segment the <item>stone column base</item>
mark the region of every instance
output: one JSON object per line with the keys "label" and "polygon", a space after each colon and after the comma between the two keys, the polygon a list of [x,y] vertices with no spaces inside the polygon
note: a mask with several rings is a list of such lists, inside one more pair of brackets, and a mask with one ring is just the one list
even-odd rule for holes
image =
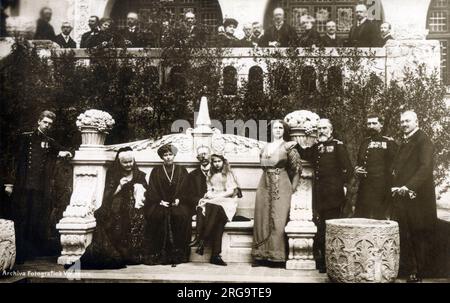
{"label": "stone column base", "polygon": [[285,231],[287,235],[289,244],[289,253],[288,260],[286,263],[286,269],[309,270],[315,270],[316,268],[313,253],[313,240],[316,233],[317,229],[314,223],[310,221],[291,221],[286,225]]}
{"label": "stone column base", "polygon": [[92,235],[96,225],[95,219],[85,221],[76,223],[72,222],[64,222],[64,219],[57,224],[57,228],[61,235],[61,243],[62,249],[61,256],[58,258],[57,263],[62,265],[71,264],[79,260],[86,250],[92,241]]}

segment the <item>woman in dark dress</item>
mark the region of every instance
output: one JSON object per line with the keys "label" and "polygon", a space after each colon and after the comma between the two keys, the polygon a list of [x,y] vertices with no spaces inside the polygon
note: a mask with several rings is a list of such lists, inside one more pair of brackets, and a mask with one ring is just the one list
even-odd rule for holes
{"label": "woman in dark dress", "polygon": [[185,200],[182,193],[183,184],[187,177],[188,173],[186,169],[173,163],[177,150],[175,146],[168,144],[158,148],[158,154],[164,162],[163,164],[154,168],[150,174],[149,183],[149,190],[146,196],[145,212],[147,225],[146,231],[147,251],[147,255],[145,264],[151,265],[162,264],[172,264],[172,266],[189,261],[190,250],[189,245],[191,237],[191,218],[189,208],[185,205]]}
{"label": "woman in dark dress", "polygon": [[145,226],[143,208],[146,188],[147,184],[144,172],[138,169],[133,156],[131,148],[127,147],[119,150],[111,167],[107,172],[105,184],[104,198],[101,207],[95,212],[96,224],[96,228],[94,232],[92,242],[80,260],[82,268],[93,268],[100,269],[121,268],[127,265],[143,263],[144,247],[143,249],[144,237],[144,230]]}

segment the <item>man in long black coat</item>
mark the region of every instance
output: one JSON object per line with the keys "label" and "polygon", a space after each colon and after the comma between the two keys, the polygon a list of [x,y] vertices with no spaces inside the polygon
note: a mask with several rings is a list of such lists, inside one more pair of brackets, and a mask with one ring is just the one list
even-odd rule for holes
{"label": "man in long black coat", "polygon": [[37,21],[37,25],[36,30],[34,37],[35,40],[49,40],[53,41],[55,38],[55,33],[52,25],[49,23],[51,19],[52,15],[52,11],[49,7],[45,7],[41,9],[40,13],[40,17]]}
{"label": "man in long black coat", "polygon": [[401,259],[404,266],[404,271],[409,275],[408,282],[420,282],[425,271],[427,251],[430,251],[437,218],[435,188],[433,178],[433,144],[425,132],[419,129],[417,115],[411,111],[406,111],[401,116],[401,126],[404,137],[394,160],[392,173],[393,179],[392,194],[394,198],[393,211],[393,219],[399,222]]}
{"label": "man in long black coat", "polygon": [[360,217],[374,219],[385,219],[390,217],[388,211],[390,207],[391,197],[390,191],[391,187],[391,169],[394,157],[397,151],[397,145],[392,138],[381,135],[383,124],[382,116],[375,114],[369,114],[367,118],[367,132],[368,136],[362,143],[359,150],[357,164],[355,169],[355,173],[359,178],[358,196],[356,206],[355,217]]}
{"label": "man in long black coat", "polygon": [[349,35],[348,46],[357,47],[375,47],[378,45],[379,35],[379,27],[378,22],[371,20],[367,19],[367,7],[362,4],[356,6],[355,13],[357,21],[356,25],[352,26]]}
{"label": "man in long black coat", "polygon": [[298,145],[299,151],[302,158],[311,162],[314,169],[313,198],[313,218],[317,228],[317,233],[314,242],[314,252],[316,256],[316,263],[320,272],[326,272],[325,261],[325,221],[329,219],[336,219],[340,217],[344,207],[346,206],[346,193],[344,187],[348,183],[352,173],[352,167],[347,150],[343,142],[333,138],[332,134],[333,130],[331,122],[327,119],[320,119],[318,126],[318,136],[319,142],[312,146],[311,148],[303,149]]}
{"label": "man in long black coat", "polygon": [[20,264],[32,258],[45,255],[50,249],[48,246],[48,239],[51,233],[49,228],[56,228],[53,226],[49,226],[52,203],[50,195],[51,191],[51,186],[50,182],[53,177],[54,164],[57,156],[65,157],[72,156],[71,152],[62,150],[66,150],[52,138],[47,135],[56,117],[54,113],[49,111],[44,111],[40,116],[38,122],[38,128],[34,131],[21,134],[19,140],[17,156],[17,168],[15,174],[16,178],[12,194],[12,216],[15,224],[16,244],[17,253],[16,256],[16,263]]}
{"label": "man in long black coat", "polygon": [[259,46],[264,47],[290,47],[297,46],[298,42],[298,37],[295,29],[285,22],[284,10],[281,8],[276,8],[273,13],[273,23],[270,27],[266,29],[264,34],[261,38]]}

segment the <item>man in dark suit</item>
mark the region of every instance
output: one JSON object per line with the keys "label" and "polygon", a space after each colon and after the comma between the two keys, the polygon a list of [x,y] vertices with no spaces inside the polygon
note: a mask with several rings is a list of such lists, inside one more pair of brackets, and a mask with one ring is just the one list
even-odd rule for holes
{"label": "man in dark suit", "polygon": [[394,39],[391,34],[391,24],[386,22],[384,23],[382,23],[380,27],[380,35],[379,40],[378,47],[384,47],[386,43],[388,40],[392,40]]}
{"label": "man in dark suit", "polygon": [[243,27],[244,36],[241,40],[240,38],[240,47],[254,47],[252,39],[253,33],[252,34],[253,29],[252,28],[252,24],[247,23],[249,24],[244,24]]}
{"label": "man in dark suit", "polygon": [[55,37],[54,43],[55,42],[62,48],[76,48],[76,43],[70,36],[71,30],[72,32],[72,27],[70,23],[68,22],[63,22],[62,26],[61,27],[61,33]]}
{"label": "man in dark suit", "polygon": [[303,31],[299,39],[299,46],[302,47],[317,47],[321,46],[321,39],[320,35],[316,29],[314,27],[315,22],[315,18],[311,16],[307,15],[305,15],[300,18],[301,26]]}
{"label": "man in dark suit", "polygon": [[188,11],[185,15],[185,24],[188,34],[188,43],[193,46],[204,46],[206,42],[207,38],[207,33],[204,27],[198,24],[194,13]]}
{"label": "man in dark suit", "polygon": [[81,48],[88,48],[96,46],[100,43],[98,38],[99,32],[99,18],[96,16],[90,16],[89,20],[88,21],[88,25],[90,29],[90,31],[83,33],[81,38],[80,47]]}
{"label": "man in dark suit", "polygon": [[360,217],[374,219],[385,219],[390,217],[388,211],[391,201],[390,197],[391,181],[391,170],[393,159],[397,151],[397,146],[394,139],[381,135],[383,125],[383,121],[381,116],[377,114],[369,114],[367,117],[367,133],[368,135],[362,143],[359,150],[357,164],[355,172],[359,179],[358,197],[356,204],[355,217]]}
{"label": "man in dark suit", "polygon": [[253,22],[252,25],[252,33],[251,40],[254,47],[256,47],[260,45],[260,42],[263,36],[263,28],[260,22]]}
{"label": "man in dark suit", "polygon": [[48,239],[51,233],[51,228],[56,228],[49,225],[52,208],[50,180],[53,176],[54,163],[57,156],[64,157],[71,157],[72,153],[66,150],[52,138],[47,135],[51,128],[56,117],[54,113],[49,111],[43,111],[39,117],[37,129],[31,132],[22,133],[19,139],[17,155],[17,166],[15,174],[16,178],[15,182],[7,182],[14,184],[13,190],[10,189],[8,194],[12,194],[13,203],[11,209],[16,231],[16,242],[17,252],[16,263],[19,264],[34,257],[43,256],[51,249],[48,246]]}
{"label": "man in dark suit", "polygon": [[310,148],[304,149],[297,145],[302,159],[306,159],[312,163],[314,170],[313,197],[313,218],[317,228],[317,232],[314,241],[314,252],[318,269],[322,273],[326,272],[325,259],[325,221],[329,219],[335,219],[340,217],[344,207],[346,207],[346,191],[345,186],[349,181],[352,174],[352,167],[347,150],[343,142],[332,137],[333,129],[331,122],[327,119],[321,119],[318,124],[317,128],[318,134],[318,142]]}
{"label": "man in dark suit", "polygon": [[147,40],[144,33],[140,30],[138,26],[139,18],[137,13],[133,12],[129,12],[127,15],[127,28],[122,31],[121,34],[126,46],[132,48],[138,48],[147,46]]}
{"label": "man in dark suit", "polygon": [[52,12],[51,8],[47,7],[43,7],[40,12],[40,17],[37,21],[37,25],[36,30],[34,37],[35,40],[49,40],[54,41],[55,37],[55,33],[53,27],[49,22],[50,22],[52,16]]}
{"label": "man in dark suit", "polygon": [[337,36],[336,31],[337,33],[336,23],[333,21],[328,21],[326,24],[326,32],[324,36],[322,38],[322,46],[325,47],[342,47],[343,43],[342,39]]}
{"label": "man in dark suit", "polygon": [[407,282],[420,282],[425,270],[427,253],[430,249],[437,218],[435,188],[433,178],[433,145],[427,134],[419,128],[417,116],[413,111],[407,111],[401,114],[401,126],[404,136],[394,160],[392,173],[393,177],[392,193],[394,201],[393,206],[393,219],[398,222],[400,231],[400,244],[401,260],[404,266],[404,270],[409,276]]}
{"label": "man in dark suit", "polygon": [[297,46],[298,41],[298,37],[295,29],[285,22],[285,16],[283,8],[276,8],[273,12],[273,23],[270,27],[266,29],[264,34],[260,42],[260,46],[265,47],[288,47]]}
{"label": "man in dark suit", "polygon": [[357,21],[356,25],[353,25],[350,31],[349,36],[348,46],[357,47],[376,47],[378,43],[379,35],[379,28],[377,22],[372,20],[368,20],[367,15],[367,7],[362,4],[358,4],[355,9],[355,13]]}

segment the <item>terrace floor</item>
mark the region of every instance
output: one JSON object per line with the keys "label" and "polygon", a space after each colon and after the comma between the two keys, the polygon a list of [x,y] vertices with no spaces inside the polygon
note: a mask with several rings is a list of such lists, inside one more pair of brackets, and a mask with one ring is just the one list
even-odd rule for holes
{"label": "terrace floor", "polygon": [[[181,264],[174,268],[167,266],[155,266],[139,265],[117,270],[84,270],[77,272],[64,271],[63,266],[56,264],[56,259],[45,258],[33,261],[17,266],[10,276],[0,277],[0,283],[42,283],[65,282],[92,283],[101,282],[168,283],[227,283],[231,282],[248,283],[326,283],[330,282],[326,274],[321,274],[317,271],[297,270],[288,270],[276,268],[254,267],[247,263],[231,263],[226,267],[217,266],[206,263],[191,263]],[[425,279],[424,282],[441,282],[450,283],[450,279]],[[405,279],[399,279],[395,282],[404,283]]]}

